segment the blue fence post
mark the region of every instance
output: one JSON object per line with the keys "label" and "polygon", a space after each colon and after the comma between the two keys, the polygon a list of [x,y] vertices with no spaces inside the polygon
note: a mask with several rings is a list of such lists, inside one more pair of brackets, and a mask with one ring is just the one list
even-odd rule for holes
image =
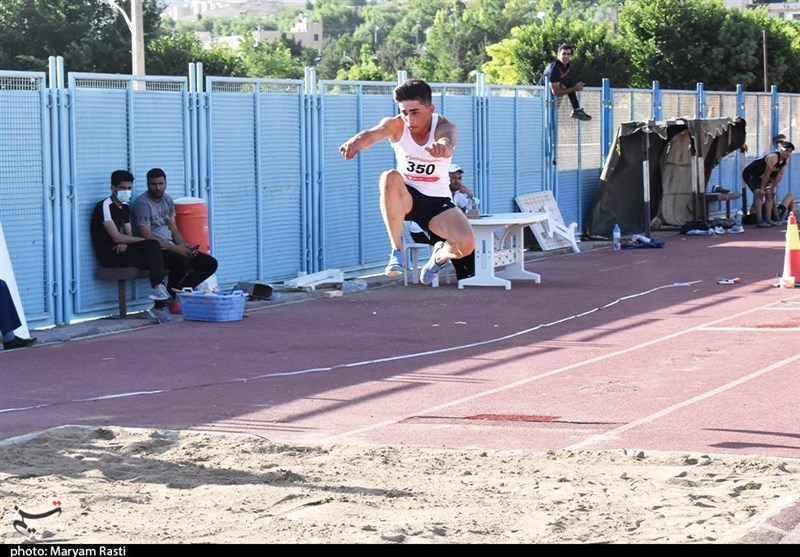
{"label": "blue fence post", "polygon": [[301,120],[306,140],[304,147],[305,152],[301,159],[303,166],[303,174],[305,182],[303,188],[302,197],[304,201],[303,205],[306,209],[306,218],[303,224],[306,250],[305,266],[312,273],[321,270],[322,244],[321,234],[323,229],[320,219],[321,212],[320,203],[322,192],[322,177],[323,168],[319,167],[322,163],[323,157],[318,154],[325,146],[317,143],[319,131],[318,127],[321,111],[321,100],[317,90],[315,69],[306,66],[304,73],[303,96],[303,106],[304,114]]}
{"label": "blue fence post", "polygon": [[780,110],[778,89],[776,85],[771,85],[771,127],[770,125],[771,134],[770,141],[773,148],[775,147],[773,139],[776,136],[780,133],[779,121],[780,115]]}
{"label": "blue fence post", "polygon": [[46,92],[46,109],[48,126],[44,131],[49,152],[44,158],[45,166],[45,179],[49,182],[48,191],[49,204],[46,212],[52,220],[50,225],[53,232],[52,239],[48,248],[52,254],[52,267],[49,274],[51,281],[49,294],[49,299],[55,324],[60,324],[64,322],[64,297],[60,291],[64,280],[63,271],[64,250],[62,240],[62,212],[60,175],[61,159],[59,135],[59,84],[63,82],[63,74],[59,74],[57,60],[52,56],[48,58],[49,68],[49,86]]}
{"label": "blue fence post", "polygon": [[706,118],[706,95],[703,83],[697,83],[696,90],[696,113],[698,118]]}
{"label": "blue fence post", "polygon": [[610,80],[604,77],[602,81],[601,98],[601,104],[602,108],[601,115],[601,153],[602,161],[605,161],[611,149],[613,140],[613,91],[610,86]]}
{"label": "blue fence post", "polygon": [[549,79],[545,78],[544,88],[543,92],[544,96],[544,115],[543,120],[545,129],[544,138],[544,162],[545,166],[544,171],[544,190],[554,192],[554,198],[556,189],[557,171],[556,167],[557,161],[557,106],[554,96],[551,91]]}
{"label": "blue fence post", "polygon": [[660,88],[660,83],[657,81],[652,81],[652,107],[651,112],[652,118],[658,121],[663,120],[663,107],[662,103],[663,99],[662,92]]}
{"label": "blue fence post", "polygon": [[199,197],[199,186],[197,182],[198,172],[198,155],[196,147],[198,143],[198,122],[199,100],[197,92],[196,66],[195,63],[189,63],[188,68],[188,84],[189,88],[188,95],[189,120],[190,136],[190,149],[189,158],[191,169],[188,181],[190,185],[190,195],[194,197]]}
{"label": "blue fence post", "polygon": [[64,262],[61,276],[64,281],[59,291],[62,297],[59,303],[63,311],[63,318],[65,322],[70,322],[74,316],[75,296],[77,289],[74,278],[73,243],[72,225],[74,210],[73,203],[75,198],[74,179],[72,164],[72,154],[75,150],[74,141],[70,132],[72,119],[70,114],[73,109],[72,96],[74,91],[65,88],[63,80],[64,73],[62,57],[57,57],[58,68],[59,104],[59,135],[58,140],[61,151],[60,184],[62,208],[62,215],[67,217],[62,224],[61,230],[62,234],[60,249],[63,250],[63,255],[68,255],[69,259]]}
{"label": "blue fence post", "polygon": [[[745,94],[743,86],[741,84],[737,84],[736,89],[736,116],[746,121],[745,116],[746,112],[745,107]],[[746,188],[741,185],[741,180],[736,180],[739,185],[741,196],[740,200],[735,201],[746,215],[747,212],[746,203]],[[737,160],[739,170],[738,175],[741,175],[741,171],[744,169],[746,161],[746,153],[741,149],[739,149],[736,154],[736,162]]]}
{"label": "blue fence post", "polygon": [[476,136],[474,157],[479,183],[478,191],[479,209],[485,213],[491,211],[491,198],[488,187],[490,170],[489,139],[490,128],[489,119],[489,103],[488,88],[485,81],[485,74],[479,73],[476,76],[475,93],[477,116],[475,130]]}

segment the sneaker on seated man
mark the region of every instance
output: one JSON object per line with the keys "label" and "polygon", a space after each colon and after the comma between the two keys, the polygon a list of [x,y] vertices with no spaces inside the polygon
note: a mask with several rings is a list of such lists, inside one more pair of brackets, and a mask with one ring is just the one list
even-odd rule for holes
{"label": "sneaker on seated man", "polygon": [[576,108],[578,109],[573,109],[571,113],[571,117],[583,121],[588,121],[592,119],[592,117],[586,113],[582,108]]}

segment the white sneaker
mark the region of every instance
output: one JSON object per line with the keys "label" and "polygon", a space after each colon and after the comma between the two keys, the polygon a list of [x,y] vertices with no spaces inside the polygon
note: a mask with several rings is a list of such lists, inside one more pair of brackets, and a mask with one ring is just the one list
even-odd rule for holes
{"label": "white sneaker", "polygon": [[740,234],[744,232],[744,229],[742,225],[732,225],[727,231],[727,233],[732,234]]}
{"label": "white sneaker", "polygon": [[171,297],[163,284],[159,284],[152,288],[151,292],[148,297],[150,299],[156,301],[165,301],[170,299]]}

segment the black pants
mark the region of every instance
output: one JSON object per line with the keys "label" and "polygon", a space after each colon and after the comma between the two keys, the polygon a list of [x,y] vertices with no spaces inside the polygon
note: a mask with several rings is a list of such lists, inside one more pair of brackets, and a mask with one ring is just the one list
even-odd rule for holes
{"label": "black pants", "polygon": [[[580,104],[578,100],[576,92],[571,93],[567,94],[573,108],[576,109],[580,108]],[[574,86],[575,82],[570,78],[565,78],[559,83],[567,88]]]}
{"label": "black pants", "polygon": [[[454,267],[457,279],[460,280],[474,276],[475,272],[475,266],[474,251],[470,254],[462,258],[450,260]],[[440,241],[445,241],[432,232],[430,233],[430,237],[423,232],[412,232],[412,236],[416,242],[423,243],[427,243],[432,245]]]}
{"label": "black pants", "polygon": [[0,280],[0,334],[4,335],[15,330],[21,326],[21,321],[8,286],[4,280]]}
{"label": "black pants", "polygon": [[164,266],[160,244],[155,240],[145,240],[132,244],[128,244],[127,250],[119,254],[112,250],[108,253],[98,253],[97,257],[102,266],[114,268],[123,267],[133,267],[149,270],[151,287],[154,287],[163,281],[164,273]]}
{"label": "black pants", "polygon": [[211,256],[203,252],[198,252],[194,257],[188,258],[175,252],[168,250],[162,250],[163,261],[165,265],[169,270],[168,288],[172,289],[181,290],[186,287],[190,287],[193,289],[212,275],[217,270],[218,264],[217,260]]}

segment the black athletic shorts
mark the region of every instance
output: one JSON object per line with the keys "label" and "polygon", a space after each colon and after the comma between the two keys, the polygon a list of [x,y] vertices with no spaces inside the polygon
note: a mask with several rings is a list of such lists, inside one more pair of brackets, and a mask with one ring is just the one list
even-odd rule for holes
{"label": "black athletic shorts", "polygon": [[411,211],[406,215],[404,220],[414,220],[424,231],[429,232],[428,226],[431,219],[443,212],[455,206],[450,197],[433,197],[427,196],[421,193],[415,188],[406,184],[407,189],[412,196],[413,202]]}
{"label": "black athletic shorts", "polygon": [[745,174],[742,176],[744,181],[752,192],[754,192],[759,189],[761,183],[762,177],[758,176],[748,175]]}

